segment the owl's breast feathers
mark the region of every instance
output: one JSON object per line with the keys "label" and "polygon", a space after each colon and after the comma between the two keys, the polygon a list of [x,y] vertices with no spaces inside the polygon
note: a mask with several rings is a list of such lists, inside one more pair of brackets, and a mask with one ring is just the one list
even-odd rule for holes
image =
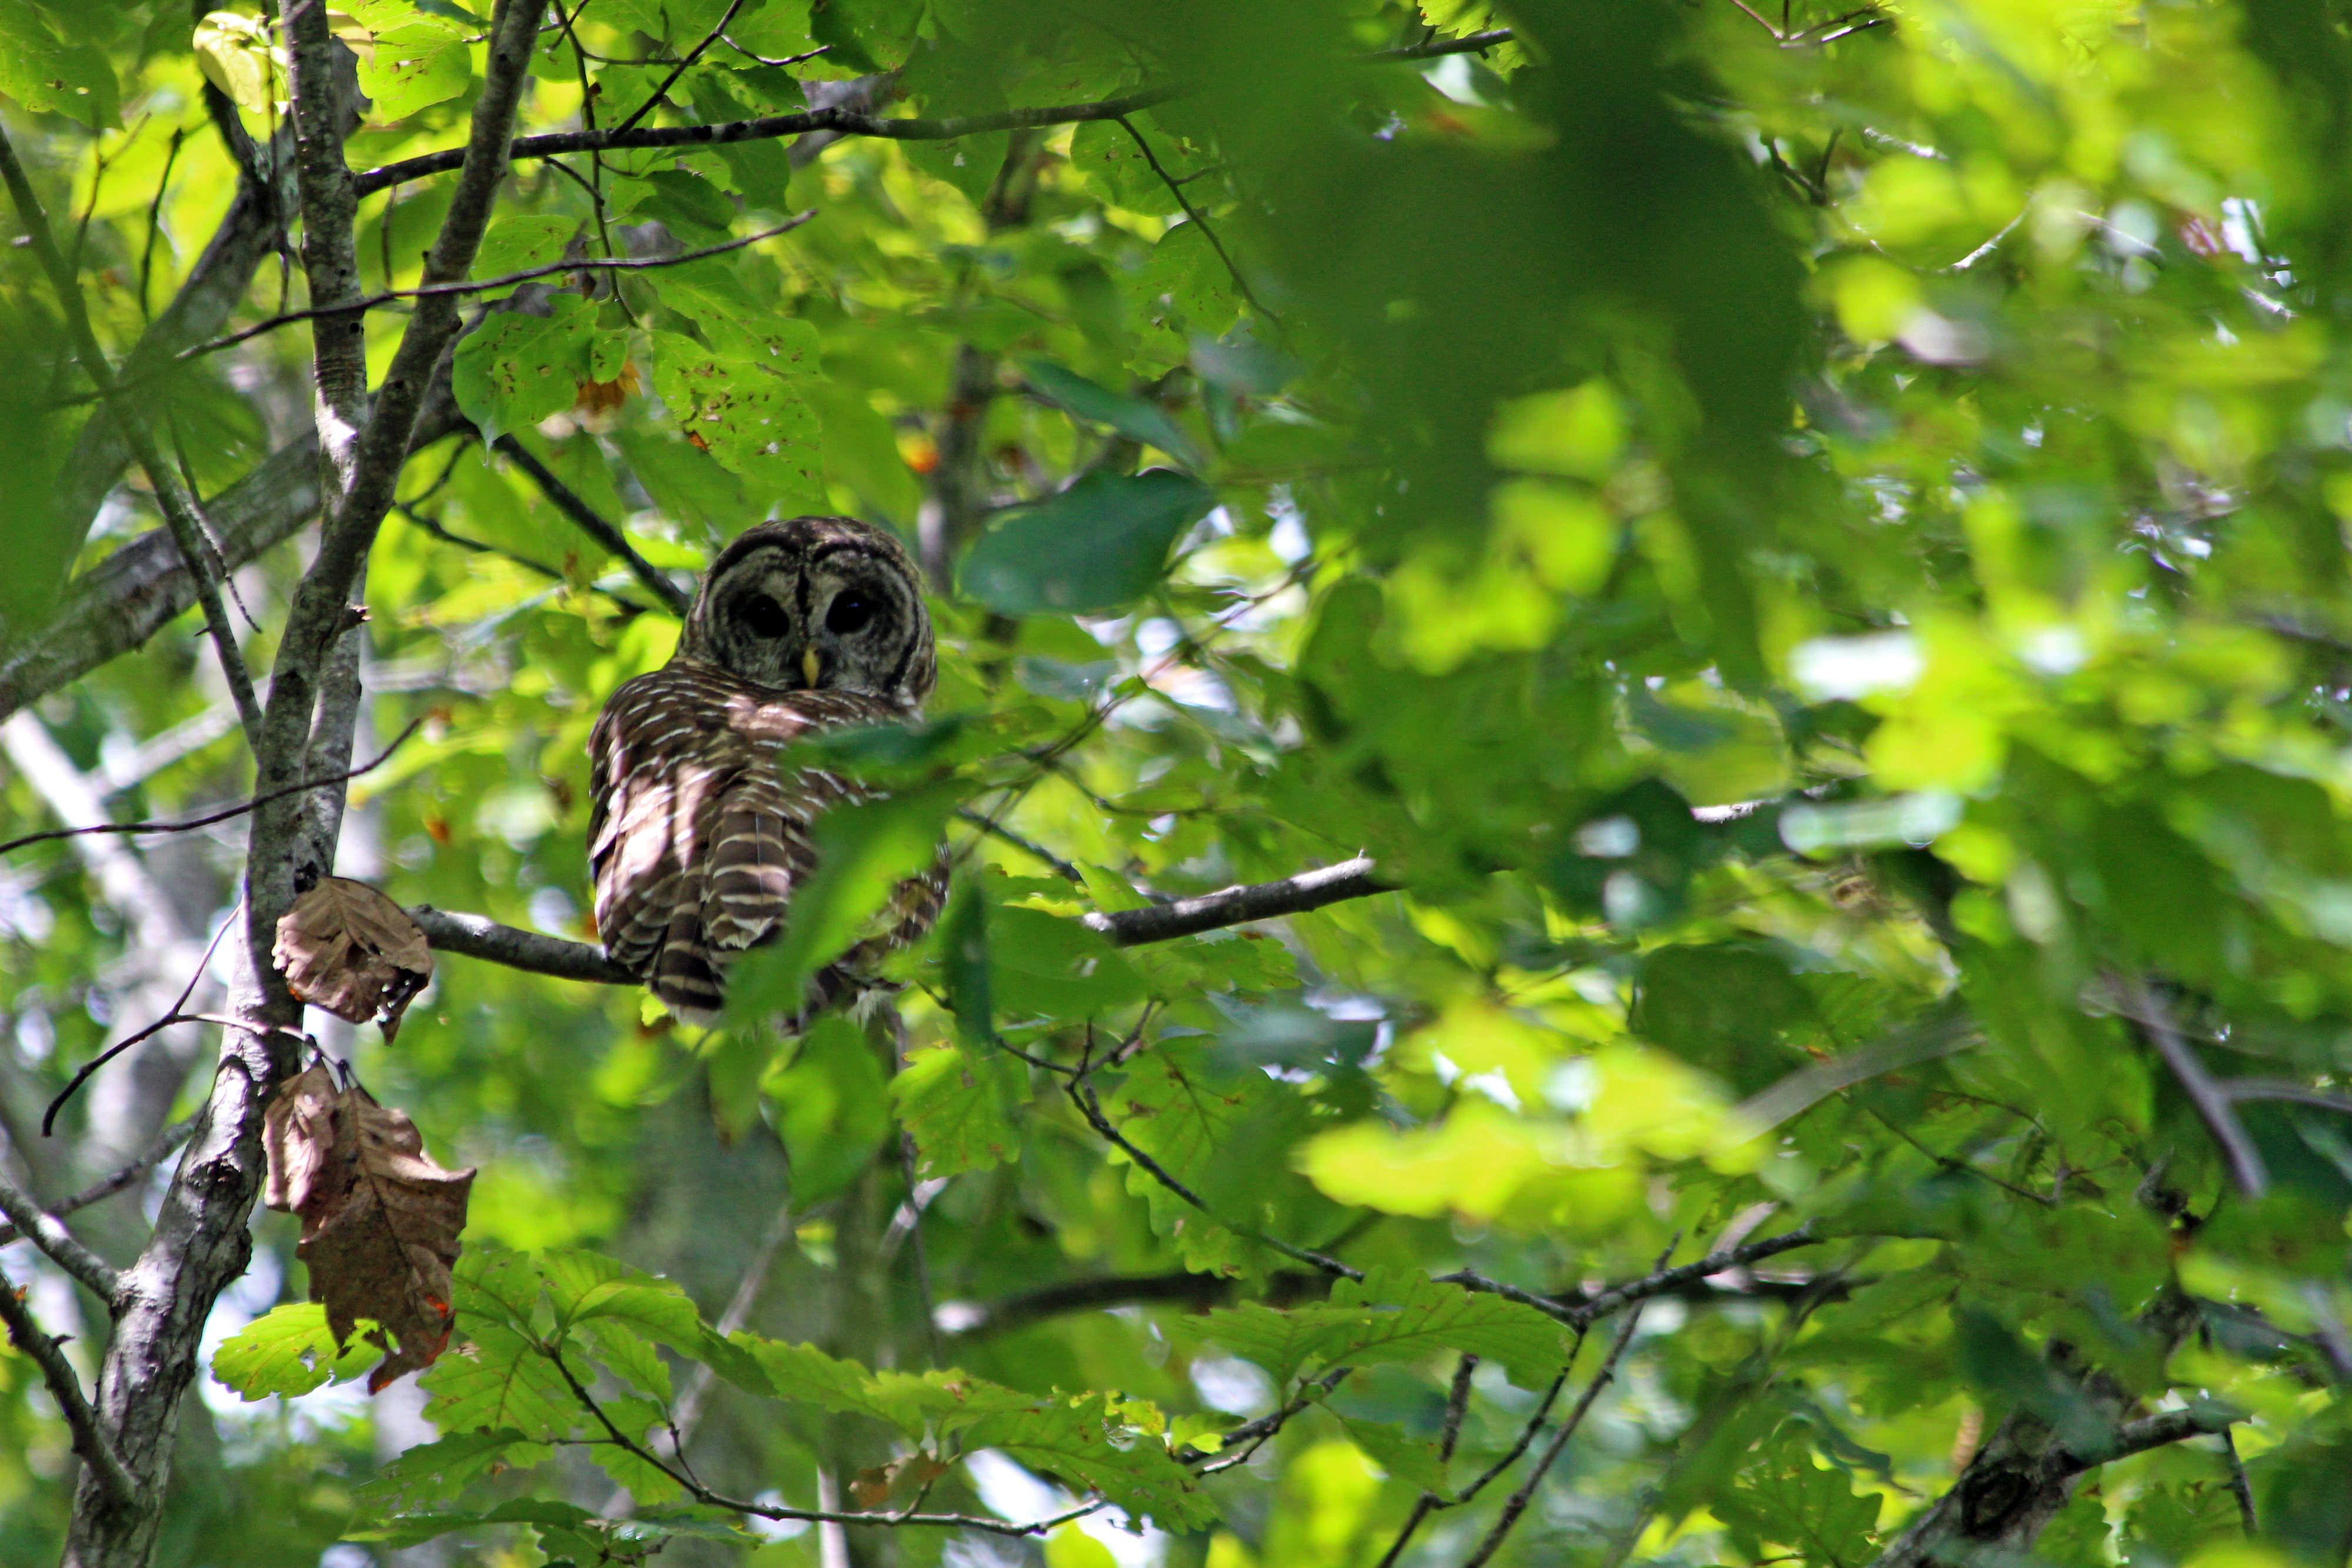
{"label": "owl's breast feathers", "polygon": [[[903,721],[906,715],[878,698],[838,691],[765,694],[698,660],[681,659],[623,685],[607,703],[592,734],[592,811],[588,836],[598,930],[609,956],[645,979],[664,1004],[693,1021],[716,1014],[723,999],[723,970],[732,956],[780,936],[793,892],[814,869],[813,821],[830,805],[865,798],[857,787],[819,769],[781,769],[777,754],[796,738],[828,728]],[[901,884],[870,936],[824,969],[812,985],[811,1006],[820,1005],[848,987],[887,950],[918,939],[937,917],[945,881],[938,869]]]}

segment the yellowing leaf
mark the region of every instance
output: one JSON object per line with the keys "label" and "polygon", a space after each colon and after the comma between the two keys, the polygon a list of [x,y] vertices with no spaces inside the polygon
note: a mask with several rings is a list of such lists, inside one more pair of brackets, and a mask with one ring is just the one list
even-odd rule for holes
{"label": "yellowing leaf", "polygon": [[286,64],[283,51],[273,44],[266,20],[232,12],[217,11],[207,14],[195,25],[192,43],[198,65],[205,78],[239,107],[257,114],[268,111],[278,96],[278,78]]}

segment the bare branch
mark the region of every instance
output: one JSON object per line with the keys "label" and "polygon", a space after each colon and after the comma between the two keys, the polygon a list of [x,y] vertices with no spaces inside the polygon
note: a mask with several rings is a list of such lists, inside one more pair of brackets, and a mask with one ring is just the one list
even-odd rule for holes
{"label": "bare branch", "polygon": [[2231,1096],[2216,1083],[2174,1026],[2165,1000],[2140,976],[2132,975],[2121,982],[2135,1019],[2173,1074],[2201,1121],[2221,1148],[2235,1186],[2247,1197],[2260,1197],[2268,1187],[2268,1175],[2260,1154],[2231,1107]]}
{"label": "bare branch", "polygon": [[[184,1120],[165,1129],[140,1156],[70,1197],[52,1207],[48,1213],[62,1216],[92,1206],[133,1186],[184,1143],[194,1129],[193,1120]],[[0,1248],[19,1239],[20,1233],[13,1224],[0,1225]]]}
{"label": "bare branch", "polygon": [[1514,40],[1515,35],[1511,28],[1494,28],[1451,38],[1433,37],[1418,44],[1368,53],[1359,57],[1367,62],[1414,61],[1465,53],[1479,53]]}
{"label": "bare branch", "polygon": [[316,307],[278,314],[257,324],[180,351],[177,359],[196,359],[290,324],[364,311],[396,300],[468,296],[553,275],[596,271],[639,271],[680,265],[739,250],[804,225],[817,214],[814,209],[805,210],[784,223],[750,235],[671,256],[613,259],[591,257],[562,261],[481,280],[427,285],[407,289],[390,289],[329,307]]}
{"label": "bare branch", "polygon": [[112,1509],[128,1511],[138,1505],[141,1490],[107,1437],[73,1370],[58,1349],[58,1342],[45,1333],[30,1314],[16,1286],[0,1275],[0,1323],[5,1323],[10,1342],[35,1362],[67,1422],[74,1452],[83,1459],[93,1480]]}
{"label": "bare branch", "polygon": [[1582,1322],[1590,1323],[1635,1302],[1675,1291],[1686,1284],[1790,1250],[1823,1241],[1813,1221],[1808,1221],[1781,1236],[1720,1249],[1688,1265],[1658,1270],[1640,1280],[1608,1288],[1574,1310]]}
{"label": "bare branch", "polygon": [[557,508],[606,551],[621,559],[638,581],[674,614],[683,618],[691,605],[691,595],[635,550],[621,529],[602,517],[550,469],[512,434],[500,436],[493,447],[521,467]]}
{"label": "bare branch", "polygon": [[1507,1500],[1495,1524],[1465,1563],[1463,1568],[1477,1568],[1490,1559],[1517,1522],[1540,1483],[1581,1424],[1602,1389],[1613,1381],[1616,1367],[1631,1343],[1640,1320],[1639,1306],[1628,1314],[1602,1363],[1524,1481]]}
{"label": "bare branch", "polygon": [[744,0],[729,0],[729,5],[717,24],[671,70],[639,106],[614,129],[615,133],[625,132],[632,129],[657,105],[683,75],[721,36],[741,7]]}
{"label": "bare branch", "polygon": [[[1147,944],[1318,907],[1339,901],[1392,890],[1370,879],[1370,860],[1362,858],[1275,883],[1238,886],[1199,897],[1141,909],[1081,916],[1082,922],[1122,946]],[[555,977],[614,984],[636,984],[638,977],[607,959],[598,946],[507,927],[480,915],[415,906],[409,910],[435,948]]]}
{"label": "bare branch", "polygon": [[14,1185],[5,1175],[0,1175],[0,1213],[18,1236],[32,1242],[58,1266],[110,1306],[121,1283],[116,1270],[70,1233],[59,1220],[40,1207],[31,1196]]}
{"label": "bare branch", "polygon": [[382,766],[425,722],[421,718],[413,721],[382,752],[366,763],[327,778],[306,780],[250,799],[239,804],[201,817],[171,822],[102,823],[91,826],[46,831],[0,842],[0,855],[34,843],[96,834],[131,835],[185,831],[214,825],[248,813],[286,796],[348,782]]}
{"label": "bare branch", "polygon": [[1081,917],[1084,924],[1120,946],[1145,945],[1259,920],[1310,911],[1335,903],[1395,890],[1376,879],[1374,863],[1370,857],[1360,856],[1333,866],[1309,871],[1276,882],[1230,887],[1217,892],[1136,910],[1090,914]]}
{"label": "bare branch", "polygon": [[[574,152],[653,148],[714,146],[822,132],[914,141],[950,140],[990,132],[1118,119],[1178,97],[1181,89],[1163,87],[1095,103],[1000,111],[950,119],[888,118],[844,108],[821,109],[751,120],[701,125],[633,128],[625,133],[612,131],[562,132],[516,139],[511,151],[512,158],[541,158]],[[359,175],[356,184],[361,194],[459,167],[458,153],[446,150],[401,161]]]}

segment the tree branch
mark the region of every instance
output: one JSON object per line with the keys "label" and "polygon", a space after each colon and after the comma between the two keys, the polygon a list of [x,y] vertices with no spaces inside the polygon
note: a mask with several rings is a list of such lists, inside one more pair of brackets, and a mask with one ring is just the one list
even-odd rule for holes
{"label": "tree branch", "polygon": [[[575,152],[654,148],[719,146],[820,131],[909,141],[950,140],[996,131],[1114,120],[1181,96],[1181,89],[1163,87],[1090,104],[1016,110],[948,119],[889,118],[842,108],[819,109],[784,115],[713,124],[555,133],[516,139],[510,151],[513,158],[543,158]],[[359,195],[459,167],[460,153],[448,150],[404,160],[357,176]]]}
{"label": "tree branch", "polygon": [[619,528],[603,517],[511,434],[499,436],[493,448],[521,467],[554,506],[600,546],[623,561],[635,578],[674,614],[683,619],[691,604],[691,595],[637,552]]}
{"label": "tree branch", "polygon": [[[91,1206],[127,1189],[183,1145],[194,1129],[193,1118],[167,1127],[140,1156],[48,1210],[51,1215],[63,1216]],[[0,1248],[18,1239],[22,1234],[13,1223],[0,1226]]]}
{"label": "tree branch", "polygon": [[554,275],[595,271],[637,271],[677,266],[735,251],[796,229],[815,218],[815,209],[807,209],[784,223],[752,235],[676,255],[615,259],[587,257],[552,263],[482,280],[428,285],[408,289],[389,289],[341,303],[280,313],[253,325],[184,350],[176,357],[184,361],[205,356],[290,324],[364,311],[396,300],[469,296]]}
{"label": "tree branch", "polygon": [[109,1440],[73,1370],[58,1349],[58,1342],[39,1328],[13,1282],[0,1275],[0,1323],[5,1323],[11,1343],[36,1362],[72,1434],[72,1450],[83,1459],[89,1478],[112,1510],[128,1513],[140,1504],[140,1489]]}
{"label": "tree branch", "polygon": [[[1137,910],[1084,915],[1082,922],[1120,946],[1145,945],[1282,915],[1306,912],[1335,902],[1393,890],[1370,879],[1370,860],[1360,859],[1269,883],[1242,885],[1199,897]],[[636,984],[638,977],[607,959],[600,947],[505,926],[485,916],[419,905],[409,910],[435,948],[554,977],[613,984]]]}
{"label": "tree branch", "polygon": [[2168,1009],[2155,988],[2135,973],[2121,983],[2135,1019],[2177,1080],[2200,1118],[2221,1148],[2235,1186],[2245,1197],[2259,1197],[2267,1188],[2269,1176],[2260,1154],[2231,1107],[2231,1096],[2214,1082],[2173,1024]]}
{"label": "tree branch", "polygon": [[1613,1381],[1616,1367],[1629,1347],[1642,1315],[1638,1305],[1627,1316],[1603,1362],[1521,1485],[1511,1494],[1494,1525],[1464,1563],[1464,1568],[1477,1568],[1490,1559],[1517,1522],[1543,1479],[1579,1428],[1602,1389]]}
{"label": "tree branch", "polygon": [[39,1207],[30,1195],[15,1186],[5,1175],[0,1175],[0,1214],[17,1236],[29,1240],[57,1265],[110,1307],[120,1285],[119,1272],[71,1234],[58,1219]]}
{"label": "tree branch", "polygon": [[182,490],[177,476],[166,465],[148,427],[122,400],[113,372],[97,340],[71,267],[58,247],[44,212],[7,136],[0,131],[0,170],[37,256],[54,288],[82,367],[147,476],[191,580],[251,747],[259,747],[261,715],[253,685],[211,570],[212,547],[192,497]]}
{"label": "tree branch", "polygon": [[1333,866],[1308,871],[1276,882],[1238,885],[1205,894],[1134,910],[1081,915],[1082,923],[1119,946],[1145,945],[1273,917],[1307,912],[1336,903],[1395,890],[1377,878],[1371,858],[1360,856]]}

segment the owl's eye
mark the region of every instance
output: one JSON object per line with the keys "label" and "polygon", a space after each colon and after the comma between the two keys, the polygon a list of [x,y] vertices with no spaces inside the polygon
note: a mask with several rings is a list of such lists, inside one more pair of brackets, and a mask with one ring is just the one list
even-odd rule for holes
{"label": "owl's eye", "polygon": [[838,594],[833,601],[827,613],[825,624],[828,630],[837,635],[847,635],[861,630],[872,621],[877,608],[873,601],[857,591],[850,590]]}
{"label": "owl's eye", "polygon": [[766,639],[776,639],[784,636],[790,631],[790,619],[786,612],[772,599],[764,595],[755,595],[742,604],[740,611],[740,619],[755,635]]}

